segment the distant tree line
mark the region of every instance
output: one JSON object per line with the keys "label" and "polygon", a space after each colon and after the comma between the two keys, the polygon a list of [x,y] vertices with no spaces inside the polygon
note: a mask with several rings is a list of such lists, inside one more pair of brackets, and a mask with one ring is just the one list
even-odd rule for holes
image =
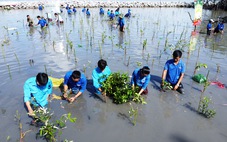
{"label": "distant tree line", "polygon": [[204,8],[207,9],[215,10],[218,9],[222,9],[227,11],[227,0],[204,0]]}

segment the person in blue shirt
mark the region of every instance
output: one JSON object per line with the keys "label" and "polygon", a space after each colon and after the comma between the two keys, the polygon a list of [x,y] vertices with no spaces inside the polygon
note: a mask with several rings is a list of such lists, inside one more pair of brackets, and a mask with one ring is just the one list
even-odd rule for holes
{"label": "person in blue shirt", "polygon": [[118,24],[116,25],[121,27],[119,28],[121,32],[124,32],[124,28],[125,22],[123,15],[121,14],[118,19]]}
{"label": "person in blue shirt", "polygon": [[[68,71],[64,77],[64,83],[63,98],[69,100],[67,101],[72,102],[74,101],[85,91],[87,83],[87,80],[84,74],[79,71],[75,70],[76,71]],[[68,94],[75,94],[75,96],[68,98]]]}
{"label": "person in blue shirt", "polygon": [[100,12],[100,15],[104,15],[104,10],[101,6],[100,10],[99,14]]}
{"label": "person in blue shirt", "polygon": [[223,34],[224,26],[224,24],[222,20],[219,24],[218,22],[218,24],[214,31],[215,34],[221,32],[219,33]]}
{"label": "person in blue shirt", "polygon": [[37,24],[36,25],[37,27],[40,23],[41,28],[45,28],[43,27],[47,26],[47,23],[45,19],[40,17],[41,16],[37,16],[38,21],[39,20]]}
{"label": "person in blue shirt", "polygon": [[134,86],[138,86],[140,90],[139,89],[139,93],[138,91],[139,95],[144,94],[146,95],[148,92],[148,91],[147,87],[150,81],[150,68],[147,66],[142,67],[144,68],[139,69],[135,69],[132,74],[131,83],[133,89],[136,87]]}
{"label": "person in blue shirt", "polygon": [[69,4],[67,4],[66,9],[67,11],[70,7]]}
{"label": "person in blue shirt", "polygon": [[88,16],[90,16],[90,12],[88,7],[87,9],[86,14]]}
{"label": "person in blue shirt", "polygon": [[210,35],[212,30],[212,23],[215,21],[212,19],[210,19],[208,24],[207,25],[207,35]]}
{"label": "person in blue shirt", "polygon": [[34,115],[33,108],[32,106],[40,107],[44,107],[48,104],[48,100],[49,96],[52,92],[52,87],[53,87],[52,83],[50,79],[48,79],[48,75],[45,73],[38,73],[36,77],[32,77],[27,80],[26,81],[23,88],[24,90],[24,101],[26,106],[28,110],[28,114],[31,116]]}
{"label": "person in blue shirt", "polygon": [[67,11],[67,12],[69,15],[72,14],[72,11],[70,7]]}
{"label": "person in blue shirt", "polygon": [[82,10],[82,12],[85,12],[86,11],[86,7],[85,6]]}
{"label": "person in blue shirt", "polygon": [[101,83],[105,81],[111,73],[111,71],[107,64],[108,63],[104,60],[102,59],[98,61],[98,67],[95,68],[92,73],[93,85],[95,89],[95,94],[98,95],[105,95],[104,92],[104,90],[102,88]]}
{"label": "person in blue shirt", "polygon": [[131,15],[131,11],[132,10],[128,9],[128,13],[124,14],[126,15],[124,16],[129,18]]}
{"label": "person in blue shirt", "polygon": [[110,11],[108,8],[107,12],[107,16],[109,16],[111,12]]}
{"label": "person in blue shirt", "polygon": [[43,10],[43,6],[40,4],[39,4],[38,8],[41,12]]}
{"label": "person in blue shirt", "polygon": [[115,16],[118,16],[120,13],[120,8],[118,7],[115,11]]}
{"label": "person in blue shirt", "polygon": [[173,90],[175,90],[182,94],[184,94],[184,91],[182,83],[181,83],[183,79],[185,71],[185,65],[181,59],[182,55],[182,52],[179,50],[175,50],[173,53],[173,59],[168,60],[165,64],[164,69],[162,74],[162,78],[161,87],[162,89],[164,85],[164,81],[170,83],[173,88]]}
{"label": "person in blue shirt", "polygon": [[77,11],[75,5],[73,8],[73,12],[76,13]]}
{"label": "person in blue shirt", "polygon": [[109,16],[110,20],[113,20],[115,16],[116,15],[112,12],[114,11],[112,9],[111,12]]}

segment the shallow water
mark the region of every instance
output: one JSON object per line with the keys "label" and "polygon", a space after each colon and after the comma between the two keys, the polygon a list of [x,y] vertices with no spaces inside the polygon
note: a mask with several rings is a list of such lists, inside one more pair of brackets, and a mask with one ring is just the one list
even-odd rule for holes
{"label": "shallow water", "polygon": [[[209,86],[204,94],[212,98],[213,104],[211,105],[217,112],[215,118],[209,120],[199,115],[195,111],[198,106],[199,99],[203,86],[193,82],[191,79],[196,62],[208,64],[208,69],[201,68],[198,72],[206,75],[207,71],[210,70],[209,80],[218,80],[226,85],[227,63],[225,62],[226,56],[227,34],[219,35],[207,37],[206,34],[197,34],[196,36],[190,36],[193,28],[187,12],[193,16],[194,9],[162,8],[146,8],[140,9],[132,8],[133,15],[130,19],[126,19],[126,31],[123,33],[119,32],[106,18],[98,16],[98,9],[90,9],[92,16],[88,18],[78,9],[78,14],[69,16],[63,12],[62,16],[65,21],[64,25],[50,25],[47,29],[43,31],[38,27],[30,30],[26,25],[26,15],[30,14],[33,19],[37,22],[35,18],[38,14],[45,16],[45,11],[41,12],[37,10],[22,10],[0,11],[2,18],[0,25],[1,34],[0,77],[0,97],[1,95],[0,106],[1,111],[0,115],[1,141],[6,141],[7,136],[11,136],[11,141],[15,141],[19,139],[19,131],[17,123],[13,120],[17,110],[20,113],[24,131],[31,129],[32,131],[27,134],[24,141],[34,141],[38,129],[28,124],[31,120],[26,114],[26,111],[23,106],[23,83],[30,77],[34,76],[39,72],[46,72],[50,75],[58,78],[63,77],[67,71],[76,69],[84,71],[89,81],[86,92],[73,104],[69,104],[63,101],[54,100],[49,105],[55,113],[57,118],[66,113],[70,112],[78,118],[75,124],[67,123],[67,129],[64,130],[60,140],[68,139],[80,142],[91,141],[109,141],[107,142],[118,141],[126,142],[133,141],[176,142],[202,142],[206,141],[211,142],[223,142],[227,140],[227,133],[226,118],[227,110],[225,104],[227,104],[226,88],[221,89],[214,85]],[[115,105],[108,99],[107,103],[104,103],[92,95],[91,72],[96,66],[97,62],[101,57],[107,60],[108,64],[113,72],[118,71],[131,73],[140,64],[145,65],[149,65],[151,69],[151,81],[149,85],[149,94],[145,97],[148,105],[132,104],[139,109],[139,114],[136,126],[133,126],[130,118],[128,112],[130,108],[129,104]],[[185,95],[181,95],[173,91],[159,92],[159,84],[162,71],[165,61],[171,58],[172,50],[176,45],[184,51],[182,59],[187,65],[186,74],[183,81],[185,91]],[[227,13],[222,11],[213,12],[209,11],[204,11],[203,16],[204,21],[197,31],[204,33],[208,19],[226,15]],[[72,50],[67,43],[66,35],[69,35],[68,40],[72,41],[73,45]],[[142,43],[147,38],[147,45],[144,51],[142,49]],[[60,90],[56,87],[53,92],[60,95]],[[3,26],[10,28],[15,28],[18,30],[5,30]],[[218,63],[220,67],[220,73],[216,74],[217,68]],[[195,46],[189,44],[190,40],[196,42]],[[128,9],[121,9],[121,12],[126,13]],[[107,37],[102,42],[102,35]],[[29,60],[33,60],[35,62],[31,64]],[[64,107],[63,109],[60,105],[61,101]],[[164,52],[166,42],[167,47]]]}

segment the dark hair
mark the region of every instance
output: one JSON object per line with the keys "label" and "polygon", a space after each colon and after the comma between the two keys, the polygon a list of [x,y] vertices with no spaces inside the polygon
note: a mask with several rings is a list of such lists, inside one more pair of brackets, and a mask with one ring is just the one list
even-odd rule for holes
{"label": "dark hair", "polygon": [[48,75],[45,73],[38,73],[36,77],[36,81],[40,84],[38,85],[45,86],[47,84],[48,80]]}
{"label": "dark hair", "polygon": [[29,15],[26,16],[29,17]]}
{"label": "dark hair", "polygon": [[143,66],[145,67],[141,68],[141,73],[144,74],[150,74],[150,68],[147,66]]}
{"label": "dark hair", "polygon": [[73,79],[78,79],[82,76],[81,75],[80,71],[74,70],[76,71],[73,71],[72,75],[71,75]]}
{"label": "dark hair", "polygon": [[179,50],[175,50],[173,53],[173,57],[174,59],[178,57],[181,58],[182,54],[183,53]]}
{"label": "dark hair", "polygon": [[42,18],[39,16],[37,16],[37,18]]}
{"label": "dark hair", "polygon": [[107,65],[107,62],[104,60],[102,59],[98,61],[98,67],[102,70],[104,70]]}

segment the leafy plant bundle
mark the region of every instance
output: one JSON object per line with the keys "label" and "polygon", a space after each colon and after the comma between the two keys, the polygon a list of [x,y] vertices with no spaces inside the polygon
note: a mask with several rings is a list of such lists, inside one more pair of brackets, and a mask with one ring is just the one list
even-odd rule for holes
{"label": "leafy plant bundle", "polygon": [[[145,105],[145,102],[141,96],[136,95],[136,92],[138,92],[138,88],[132,89],[131,85],[127,82],[129,82],[129,78],[127,73],[122,73],[122,74],[118,72],[119,73],[113,73],[108,77],[106,81],[102,83],[102,87],[106,92],[106,93],[109,97],[113,98],[113,102],[119,104],[125,103],[130,101],[132,100],[136,102],[144,103]],[[138,98],[135,98],[136,97]]]}
{"label": "leafy plant bundle", "polygon": [[42,137],[46,139],[48,141],[54,142],[57,141],[56,136],[56,135],[58,131],[60,135],[61,133],[60,129],[61,130],[67,126],[65,124],[67,120],[68,120],[73,123],[77,122],[76,121],[76,118],[72,118],[70,113],[62,115],[60,119],[55,121],[51,120],[53,113],[49,113],[51,112],[47,109],[49,108],[39,108],[34,111],[35,114],[34,119],[36,123],[41,124],[40,127],[38,134],[37,132],[37,137]]}
{"label": "leafy plant bundle", "polygon": [[198,112],[205,116],[205,117],[209,118],[213,118],[215,116],[216,112],[216,111],[212,109],[208,109],[210,103],[213,103],[210,101],[212,100],[207,97],[204,97],[201,101],[199,105],[199,107]]}
{"label": "leafy plant bundle", "polygon": [[172,90],[173,88],[171,84],[172,83],[166,82],[168,81],[163,81],[163,84],[162,89],[165,90]]}

